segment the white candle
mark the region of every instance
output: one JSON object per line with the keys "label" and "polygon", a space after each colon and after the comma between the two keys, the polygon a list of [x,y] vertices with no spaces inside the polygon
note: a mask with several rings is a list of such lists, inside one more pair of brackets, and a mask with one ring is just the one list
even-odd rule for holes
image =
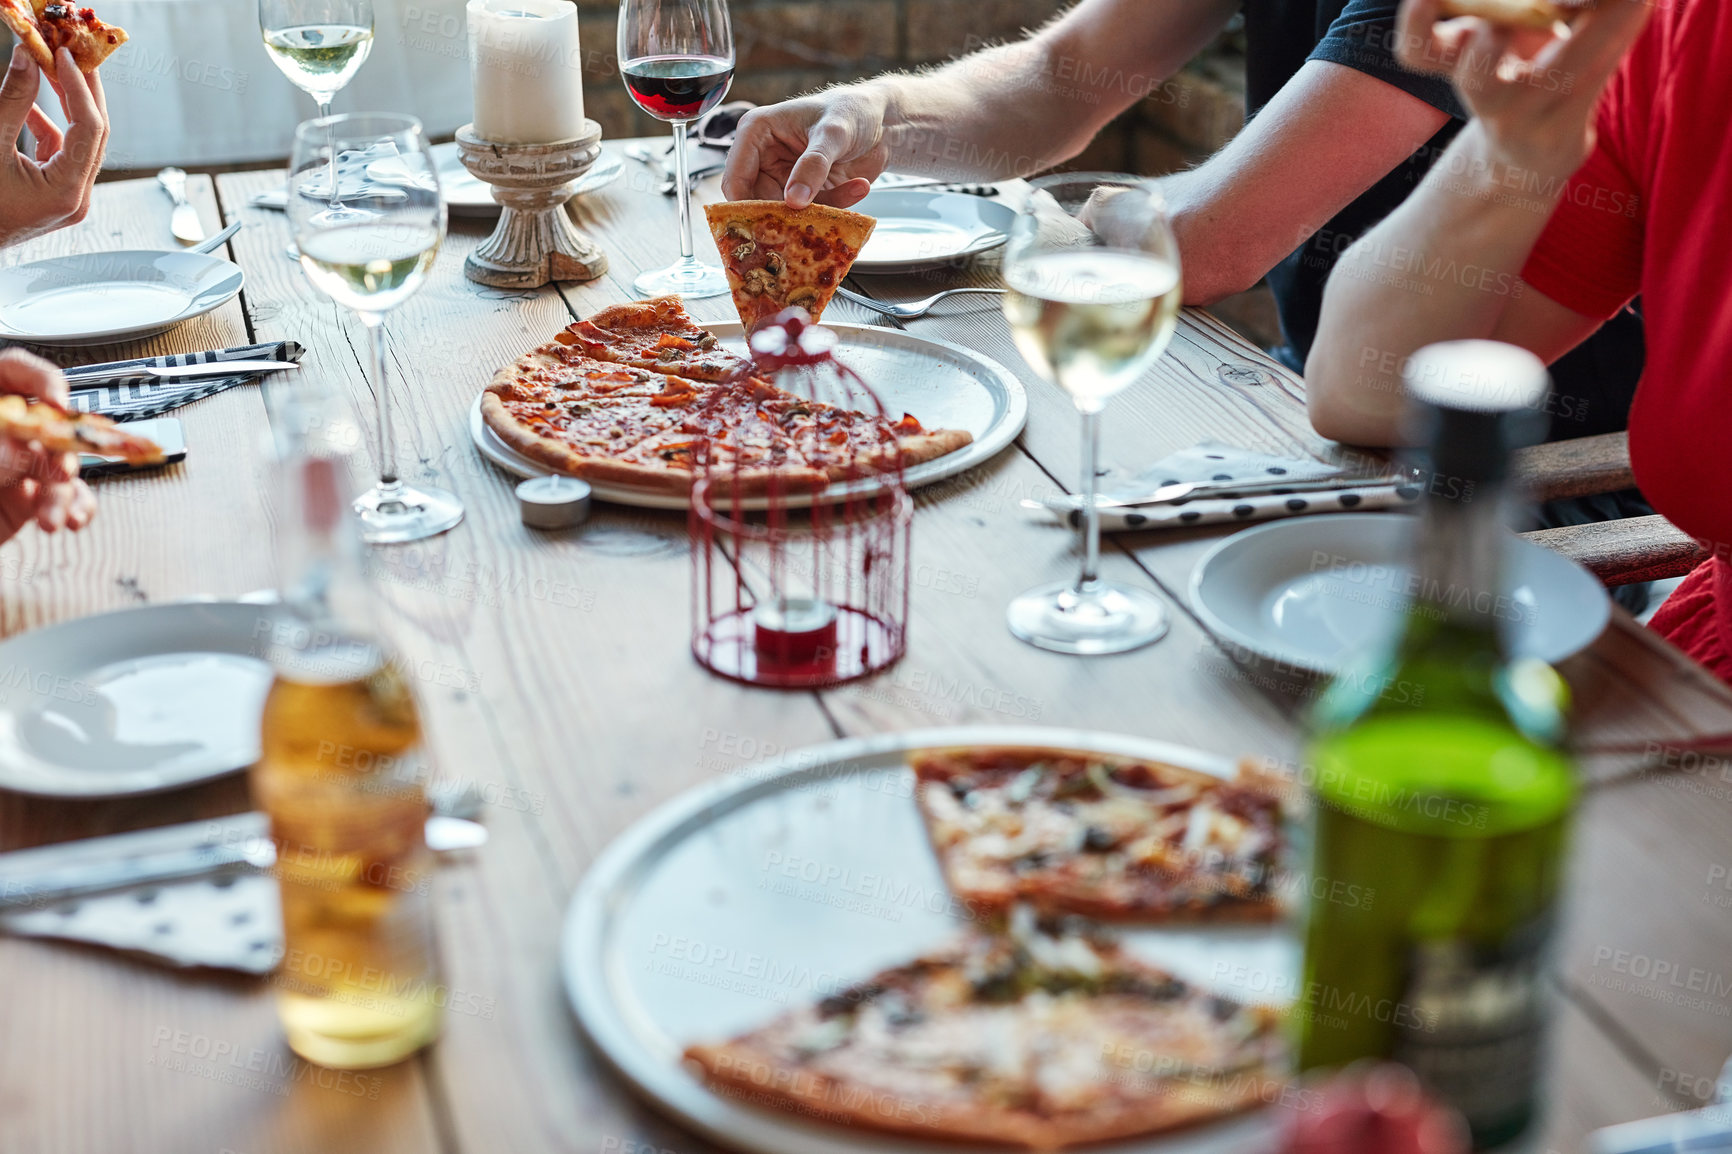
{"label": "white candle", "polygon": [[473,130],[481,139],[516,144],[544,144],[576,138],[583,130],[582,65],[576,7],[570,0],[469,0],[467,10],[474,103]]}

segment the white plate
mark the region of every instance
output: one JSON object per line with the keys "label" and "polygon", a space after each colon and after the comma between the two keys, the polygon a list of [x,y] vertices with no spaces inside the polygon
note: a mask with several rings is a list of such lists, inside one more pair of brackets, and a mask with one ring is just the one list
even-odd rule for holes
{"label": "white plate", "polygon": [[[948,895],[913,799],[907,749],[960,744],[1048,746],[1144,756],[1223,775],[1233,771],[1226,759],[1143,739],[1056,729],[970,726],[830,742],[725,775],[666,803],[619,836],[594,863],[570,904],[563,934],[561,968],[568,997],[590,1038],[621,1074],[663,1109],[718,1142],[760,1154],[980,1154],[1005,1147],[893,1138],[878,1133],[808,1122],[780,1111],[755,1109],[711,1092],[680,1063],[684,1047],[694,1041],[724,1039],[933,948],[964,928]],[[1270,977],[1274,988],[1293,990],[1298,970],[1298,946],[1285,929],[1265,926],[1134,932],[1126,940],[1136,952],[1186,978],[1244,997],[1214,975],[1245,966]],[[1270,1149],[1269,1117],[1260,1112],[1172,1135],[1089,1147],[1104,1154],[1226,1154]]]}
{"label": "white plate", "polygon": [[272,620],[269,606],[215,601],[165,604],[80,618],[20,634],[0,644],[0,787],[41,795],[89,798],[149,793],[215,777],[250,766],[258,757],[262,705],[272,677],[270,667],[256,656]]}
{"label": "white plate", "polygon": [[1002,245],[1016,216],[1015,211],[993,199],[960,193],[893,189],[875,190],[851,209],[874,217],[878,221],[870,238],[851,268],[853,272],[868,273],[908,272],[951,264]]}
{"label": "white plate", "polygon": [[[1216,545],[1197,566],[1191,581],[1191,604],[1211,632],[1260,655],[1315,672],[1336,674],[1351,656],[1388,642],[1400,630],[1404,617],[1413,516],[1353,513],[1290,518],[1243,531]],[[1610,619],[1610,601],[1599,581],[1574,561],[1513,535],[1509,536],[1504,585],[1507,604],[1498,614],[1513,655],[1555,663],[1586,647],[1598,637]]]}
{"label": "white plate", "polygon": [[159,334],[179,323],[206,314],[237,296],[245,280],[240,267],[219,257],[190,252],[124,250],[59,257],[0,269],[0,338],[43,345],[92,345],[136,339]]}
{"label": "white plate", "polygon": [[[888,414],[912,413],[929,429],[945,428],[967,430],[975,440],[961,449],[907,469],[902,480],[910,490],[947,478],[988,460],[1015,440],[1027,419],[1027,395],[1021,383],[998,363],[961,346],[882,327],[841,323],[824,325],[840,336],[836,355],[874,389]],[[513,450],[483,423],[479,394],[470,412],[470,435],[481,453],[498,466],[520,477],[546,476],[551,470]],[[647,508],[686,509],[687,496],[594,482],[595,499]],[[705,325],[729,350],[745,355],[743,326],[738,321]],[[845,494],[865,492],[875,483],[867,480],[831,485],[817,496],[824,501],[840,500]],[[744,509],[763,509],[763,498],[741,501]]]}
{"label": "white plate", "polygon": [[[453,142],[433,146],[432,151],[440,183],[441,193],[451,214],[459,216],[495,216],[502,207],[494,200],[489,186],[471,174],[462,164],[457,145]],[[574,196],[580,196],[610,184],[623,173],[624,162],[618,154],[604,146],[593,166],[576,181]]]}

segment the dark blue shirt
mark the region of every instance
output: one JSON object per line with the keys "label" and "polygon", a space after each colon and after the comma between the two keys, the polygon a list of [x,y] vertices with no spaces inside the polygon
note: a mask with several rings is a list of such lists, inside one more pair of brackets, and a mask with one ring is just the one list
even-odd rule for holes
{"label": "dark blue shirt", "polygon": [[[1395,59],[1395,3],[1378,0],[1245,0],[1248,110],[1253,117],[1309,60],[1319,60],[1356,69],[1422,100],[1453,118],[1429,140],[1269,272],[1268,281],[1275,294],[1287,348],[1277,352],[1295,368],[1301,368],[1315,337],[1325,282],[1341,254],[1411,193],[1459,130],[1466,115],[1449,80],[1407,72]],[[1644,359],[1640,316],[1626,311],[1553,366],[1554,390],[1550,400],[1552,440],[1623,429]],[[1390,291],[1423,291],[1396,286]],[[1422,283],[1417,272],[1408,278]]]}

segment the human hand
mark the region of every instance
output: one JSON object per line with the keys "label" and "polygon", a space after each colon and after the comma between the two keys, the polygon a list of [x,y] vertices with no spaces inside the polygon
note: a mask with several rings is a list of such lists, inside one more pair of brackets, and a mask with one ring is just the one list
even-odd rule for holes
{"label": "human hand", "polygon": [[[0,541],[8,540],[32,520],[46,533],[62,528],[81,529],[94,517],[96,505],[93,493],[78,476],[78,456],[73,453],[50,453],[37,442],[24,443],[0,437]],[[22,395],[64,410],[70,402],[69,390],[63,375],[50,363],[17,349],[0,350],[0,394]]]}
{"label": "human hand", "polygon": [[1474,16],[1438,21],[1441,0],[1403,0],[1398,17],[1398,56],[1408,69],[1450,77],[1488,142],[1494,160],[1544,178],[1568,178],[1587,158],[1595,144],[1594,113],[1600,95],[1652,12],[1648,0],[1601,0],[1583,9],[1566,30],[1511,29]]}
{"label": "human hand", "polygon": [[[0,85],[0,247],[82,221],[89,211],[93,185],[102,162],[109,131],[105,95],[97,75],[81,73],[65,48],[57,51],[55,74],[49,77],[68,119],[64,133],[34,102],[38,87],[39,67],[22,45],[15,47],[8,71]],[[34,156],[26,156],[13,144],[27,126],[35,140]]]}
{"label": "human hand", "polygon": [[881,89],[871,83],[835,89],[752,110],[740,122],[722,181],[723,194],[729,199],[783,199],[790,208],[804,208],[815,201],[837,207],[847,207],[861,200],[888,164],[888,150],[883,138],[888,103]]}

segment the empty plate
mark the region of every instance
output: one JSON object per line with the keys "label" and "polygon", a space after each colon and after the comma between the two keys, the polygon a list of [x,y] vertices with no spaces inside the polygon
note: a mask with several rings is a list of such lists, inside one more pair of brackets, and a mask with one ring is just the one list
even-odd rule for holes
{"label": "empty plate", "polygon": [[270,605],[212,601],[158,605],[79,618],[23,633],[0,643],[0,787],[34,794],[64,797],[112,797],[169,789],[246,768],[258,759],[262,707],[273,670],[260,657],[274,618]]}
{"label": "empty plate", "polygon": [[1002,245],[1015,218],[1015,211],[994,200],[961,193],[893,189],[875,190],[852,208],[877,219],[876,227],[853,267],[853,272],[878,273],[906,272],[946,265]]}
{"label": "empty plate", "polygon": [[[1209,630],[1234,645],[1290,665],[1327,675],[1338,672],[1352,656],[1390,642],[1402,628],[1408,601],[1408,562],[1416,517],[1365,513],[1295,517],[1249,529],[1222,541],[1204,557],[1191,578],[1191,605]],[[1512,655],[1556,663],[1586,647],[1598,637],[1610,619],[1610,600],[1598,580],[1574,561],[1513,535],[1508,536],[1502,600],[1493,607]]]}
{"label": "empty plate", "polygon": [[217,256],[188,252],[125,250],[60,257],[0,269],[0,338],[45,345],[84,345],[109,343],[151,336],[216,309],[240,293],[245,278],[239,266]]}

